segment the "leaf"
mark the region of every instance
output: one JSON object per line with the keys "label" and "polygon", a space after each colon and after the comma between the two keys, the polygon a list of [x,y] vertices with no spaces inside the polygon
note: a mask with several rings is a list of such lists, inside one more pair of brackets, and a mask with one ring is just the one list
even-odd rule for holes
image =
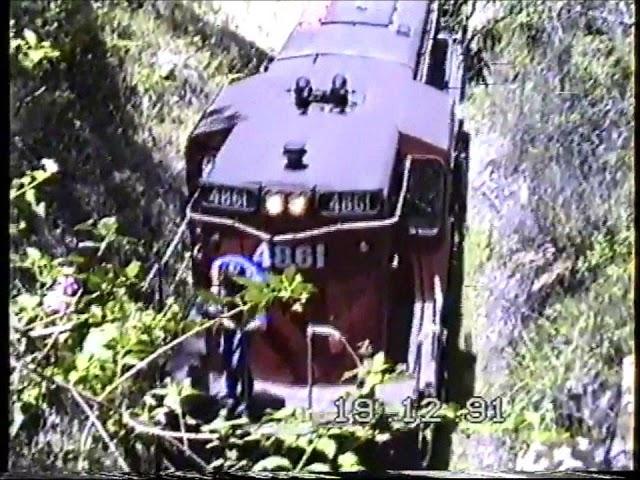
{"label": "leaf", "polygon": [[96,229],[97,233],[101,235],[104,238],[114,235],[118,227],[117,221],[115,217],[104,217],[98,221]]}
{"label": "leaf", "polygon": [[44,201],[42,201],[33,207],[34,212],[39,216],[41,217],[45,217],[46,211],[46,205]]}
{"label": "leaf", "polygon": [[326,437],[322,437],[317,441],[316,445],[316,449],[323,453],[327,458],[328,460],[332,460],[335,455],[337,451],[337,443],[330,438]]}
{"label": "leaf", "polygon": [[126,274],[128,278],[133,279],[137,276],[141,269],[141,264],[138,260],[133,260],[125,269],[125,274]]}
{"label": "leaf", "polygon": [[277,436],[282,441],[284,446],[286,447],[290,447],[297,446],[298,438],[298,436],[290,433],[283,433]]}
{"label": "leaf", "polygon": [[23,36],[26,41],[31,47],[35,47],[37,44],[37,37],[35,33],[31,30],[27,28],[26,27],[23,31]]}
{"label": "leaf", "polygon": [[252,471],[290,471],[294,468],[291,463],[287,458],[280,456],[275,455],[266,458],[258,462],[253,466]]}
{"label": "leaf", "polygon": [[279,420],[288,418],[293,417],[295,412],[295,408],[293,407],[285,407],[269,415],[269,418],[275,420]]}
{"label": "leaf", "polygon": [[163,404],[167,407],[175,411],[181,411],[180,394],[179,388],[175,384],[171,384],[168,388],[167,393],[164,399]]}
{"label": "leaf", "polygon": [[83,231],[90,231],[94,229],[95,227],[95,219],[91,219],[87,221],[79,224],[73,227],[74,231],[82,232]]}
{"label": "leaf", "polygon": [[349,379],[354,377],[358,375],[359,373],[359,369],[357,368],[344,372],[343,374],[340,381],[342,382]]}
{"label": "leaf", "polygon": [[40,250],[36,248],[32,247],[26,247],[25,250],[26,255],[29,260],[33,260],[36,261],[41,260],[43,256]]}
{"label": "leaf", "polygon": [[296,270],[295,266],[291,265],[290,266],[286,268],[283,272],[282,277],[287,280],[293,280],[296,274]]}
{"label": "leaf", "polygon": [[371,369],[372,371],[377,373],[383,371],[386,365],[385,364],[385,359],[384,352],[380,351],[382,352],[378,352],[373,358],[372,361]]}
{"label": "leaf", "polygon": [[46,51],[46,50],[39,48],[41,49],[36,49],[30,50],[26,52],[29,59],[31,65],[35,65],[39,63],[45,56],[47,52]]}
{"label": "leaf", "polygon": [[[90,357],[86,354],[81,353],[76,356],[75,364],[77,370],[80,371],[84,370],[89,367],[90,361]],[[70,378],[71,380],[71,375]]]}
{"label": "leaf", "polygon": [[110,358],[110,352],[107,351],[105,347],[107,343],[119,335],[119,326],[115,323],[108,323],[98,327],[91,329],[84,341],[83,348],[83,353],[90,355],[92,355],[97,358],[106,359]]}
{"label": "leaf", "polygon": [[106,279],[106,275],[102,271],[98,270],[89,274],[86,278],[88,288],[93,291],[99,291],[104,285]]}
{"label": "leaf", "polygon": [[524,412],[524,416],[525,420],[529,423],[536,429],[539,427],[541,419],[541,415],[537,412],[528,410]]}
{"label": "leaf", "polygon": [[22,425],[25,417],[22,410],[22,402],[17,402],[13,404],[12,412],[13,416],[12,423],[10,429],[10,438],[13,438],[17,433]]}
{"label": "leaf", "polygon": [[31,188],[28,189],[24,191],[24,197],[27,202],[32,209],[35,207],[37,201],[36,198],[36,194],[35,189]]}
{"label": "leaf", "polygon": [[328,464],[324,463],[323,463],[318,462],[311,464],[304,468],[303,471],[308,472],[328,472],[332,471],[330,466]]}
{"label": "leaf", "polygon": [[38,306],[40,302],[40,296],[25,293],[18,295],[14,300],[18,306],[26,310],[30,310]]}
{"label": "leaf", "polygon": [[[222,458],[218,458],[207,467],[210,469],[217,469],[222,467],[226,459]],[[213,442],[213,446],[217,446],[219,442]]]}
{"label": "leaf", "polygon": [[363,469],[356,454],[352,452],[347,452],[340,455],[337,460],[339,467],[341,471],[355,471]]}
{"label": "leaf", "polygon": [[134,355],[132,354],[128,354],[123,357],[120,362],[124,366],[132,366],[138,364],[141,360]]}

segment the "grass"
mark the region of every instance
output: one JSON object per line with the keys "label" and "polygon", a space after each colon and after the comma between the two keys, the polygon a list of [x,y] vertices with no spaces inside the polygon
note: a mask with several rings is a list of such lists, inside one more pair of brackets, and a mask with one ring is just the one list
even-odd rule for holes
{"label": "grass", "polygon": [[[186,3],[179,3],[168,13],[152,13],[148,7],[132,10],[121,4],[105,5],[99,15],[100,23],[108,49],[122,55],[126,82],[136,88],[140,95],[141,108],[135,110],[137,124],[142,126],[142,140],[161,148],[164,155],[179,157],[187,136],[204,107],[211,101],[216,91],[224,85],[248,72],[238,67],[240,50],[227,51],[215,43],[227,33],[222,27],[210,24]],[[196,25],[205,24],[205,28],[197,29]],[[164,65],[160,65],[160,57],[164,57]],[[206,10],[207,4],[200,7]],[[188,26],[183,22],[192,22]]]}
{"label": "grass", "polygon": [[529,324],[519,339],[507,377],[502,385],[495,387],[505,393],[508,405],[506,422],[502,424],[459,424],[460,431],[467,433],[503,435],[513,438],[518,444],[536,441],[551,445],[563,443],[570,437],[580,436],[597,437],[598,433],[588,425],[568,428],[559,421],[557,405],[559,400],[567,396],[570,386],[577,385],[589,378],[601,379],[611,386],[621,380],[621,360],[632,353],[634,330],[631,320],[633,296],[631,267],[633,260],[631,231],[614,235],[602,235],[595,239],[590,250],[579,260],[576,274],[583,283],[582,287],[569,295],[559,289],[539,318]]}
{"label": "grass", "polygon": [[[193,9],[189,2],[176,2],[173,8],[165,12],[156,10],[170,3],[117,1],[67,2],[52,0],[47,3],[13,2],[11,6],[11,176],[16,177],[36,167],[41,158],[54,158],[61,167],[60,181],[42,191],[44,199],[51,203],[51,213],[41,231],[32,233],[47,251],[59,251],[70,226],[95,218],[115,214],[128,235],[149,240],[149,251],[171,231],[179,217],[184,196],[182,171],[184,142],[203,109],[213,98],[218,87],[238,77],[255,71],[265,52],[214,22],[214,10],[205,18]],[[158,56],[167,57],[170,68],[159,65]],[[27,29],[37,35],[34,43],[24,36]],[[199,10],[212,8],[205,2]]]}
{"label": "grass", "polygon": [[470,227],[465,237],[465,248],[464,281],[462,297],[462,325],[459,340],[462,344],[458,347],[463,350],[470,350],[476,341],[478,332],[482,327],[484,313],[482,307],[484,303],[485,290],[481,283],[481,273],[492,257],[491,236],[488,230]]}

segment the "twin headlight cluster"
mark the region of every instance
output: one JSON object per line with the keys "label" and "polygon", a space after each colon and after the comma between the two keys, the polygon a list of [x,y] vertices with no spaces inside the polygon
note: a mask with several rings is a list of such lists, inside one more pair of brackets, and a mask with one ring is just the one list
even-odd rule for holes
{"label": "twin headlight cluster", "polygon": [[265,212],[270,216],[277,216],[285,212],[285,210],[292,216],[299,217],[305,214],[309,206],[310,200],[310,196],[305,193],[287,193],[276,191],[271,191],[266,193],[265,192],[263,206]]}
{"label": "twin headlight cluster", "polygon": [[328,191],[318,193],[311,191],[295,191],[289,192],[276,189],[267,189],[239,187],[222,185],[210,185],[203,189],[201,195],[202,208],[225,213],[255,213],[260,210],[269,216],[274,217],[285,214],[294,217],[301,217],[307,214],[312,208],[322,215],[329,216],[338,216],[357,217],[374,215],[381,211],[383,198],[382,191]]}

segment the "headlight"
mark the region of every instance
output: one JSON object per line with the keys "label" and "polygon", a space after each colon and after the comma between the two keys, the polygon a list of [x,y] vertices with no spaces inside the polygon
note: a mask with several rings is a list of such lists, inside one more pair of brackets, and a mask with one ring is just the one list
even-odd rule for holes
{"label": "headlight", "polygon": [[280,214],[284,211],[285,205],[285,198],[283,194],[278,192],[268,193],[265,197],[265,209],[268,215],[272,216],[276,216]]}
{"label": "headlight", "polygon": [[294,194],[289,197],[288,202],[287,208],[289,213],[293,216],[297,216],[298,217],[304,215],[308,205],[308,196],[304,194]]}

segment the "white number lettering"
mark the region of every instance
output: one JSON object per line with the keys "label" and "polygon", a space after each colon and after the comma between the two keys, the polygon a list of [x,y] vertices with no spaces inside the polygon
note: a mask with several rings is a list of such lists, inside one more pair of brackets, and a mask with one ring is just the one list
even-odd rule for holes
{"label": "white number lettering", "polygon": [[226,207],[230,206],[231,198],[231,191],[224,189],[221,195],[221,205],[225,207]]}
{"label": "white number lettering", "polygon": [[316,245],[316,268],[320,269],[325,267],[325,245],[321,243]]}
{"label": "white number lettering", "polygon": [[314,247],[307,244],[299,245],[295,247],[284,245],[277,245],[272,247],[266,242],[262,242],[255,251],[252,257],[253,262],[265,269],[269,269],[272,266],[278,269],[284,269],[292,265],[300,269],[319,268],[324,268],[326,263],[325,256],[326,248],[324,244],[318,244]]}
{"label": "white number lettering", "polygon": [[233,207],[236,208],[246,208],[247,204],[247,195],[246,191],[234,191],[233,194]]}
{"label": "white number lettering", "polygon": [[329,205],[329,209],[335,213],[340,213],[340,209],[341,207],[340,202],[340,198],[339,194],[334,194]]}
{"label": "white number lettering", "polygon": [[309,245],[299,245],[295,250],[295,262],[298,267],[302,269],[307,269],[312,266],[314,261],[313,256],[313,248]]}
{"label": "white number lettering", "polygon": [[353,199],[352,195],[348,194],[344,194],[343,198],[342,199],[342,211],[346,211],[349,212],[353,210]]}
{"label": "white number lettering", "polygon": [[270,269],[272,262],[271,248],[267,242],[262,242],[258,247],[254,253],[252,257],[253,262],[260,266],[264,269]]}
{"label": "white number lettering", "polygon": [[333,194],[329,203],[327,211],[333,214],[345,214],[353,213],[358,214],[373,213],[377,210],[372,205],[373,200],[371,193],[363,192],[339,192]]}
{"label": "white number lettering", "polygon": [[292,264],[292,254],[291,247],[282,245],[276,245],[274,248],[273,263],[276,268],[282,269],[286,268]]}
{"label": "white number lettering", "polygon": [[368,210],[366,205],[368,196],[367,194],[363,195],[354,194],[354,203],[353,207],[354,211],[360,213],[364,212]]}
{"label": "white number lettering", "polygon": [[212,204],[213,203],[215,205],[219,204],[220,200],[220,193],[218,189],[213,189],[209,198]]}

